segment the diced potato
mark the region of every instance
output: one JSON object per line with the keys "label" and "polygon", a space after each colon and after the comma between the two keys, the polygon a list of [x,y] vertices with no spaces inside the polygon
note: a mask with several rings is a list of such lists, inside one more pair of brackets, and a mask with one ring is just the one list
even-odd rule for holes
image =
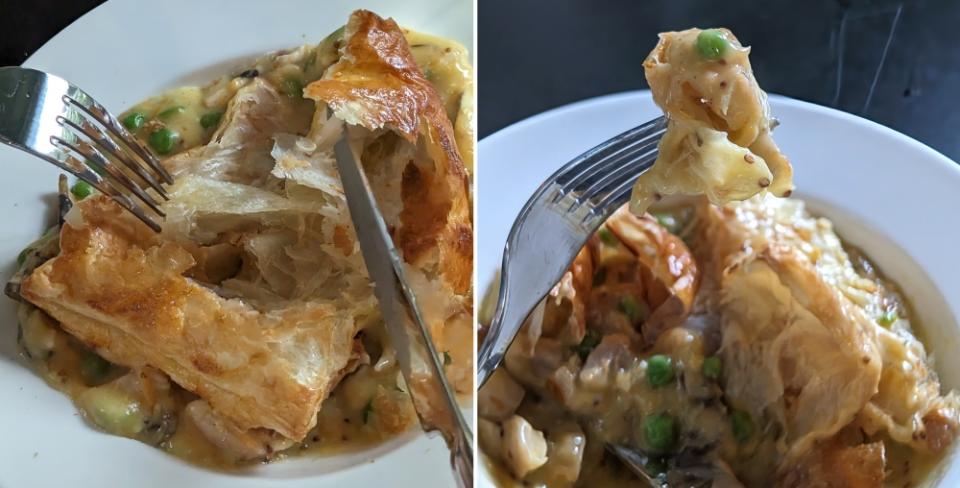
{"label": "diced potato", "polygon": [[478,393],[478,413],[480,417],[498,421],[504,420],[513,414],[523,399],[525,390],[502,368],[494,371],[492,375]]}
{"label": "diced potato", "polygon": [[503,459],[504,463],[517,479],[522,479],[529,473],[543,465],[547,462],[547,445],[544,435],[523,418],[518,415],[514,415],[503,423]]}

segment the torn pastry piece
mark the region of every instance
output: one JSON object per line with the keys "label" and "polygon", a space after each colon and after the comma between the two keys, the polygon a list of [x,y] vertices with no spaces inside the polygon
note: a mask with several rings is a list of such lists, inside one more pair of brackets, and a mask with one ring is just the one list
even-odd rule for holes
{"label": "torn pastry piece", "polygon": [[401,30],[394,21],[380,18],[370,12],[358,11],[352,16],[346,27],[340,60],[328,69],[323,78],[307,86],[304,95],[331,109],[335,117],[347,123],[350,140],[366,171],[382,212],[407,266],[407,275],[417,295],[437,349],[447,353],[452,360],[446,371],[458,391],[466,392],[472,389],[472,249],[473,235],[467,173],[458,150],[453,128],[438,93],[416,64]]}
{"label": "torn pastry piece", "polygon": [[789,248],[772,247],[757,254],[743,257],[728,269],[721,282],[722,344],[720,349],[724,366],[726,396],[734,407],[749,412],[753,418],[772,418],[784,432],[783,440],[788,447],[786,458],[795,457],[811,448],[814,442],[829,438],[850,422],[876,392],[881,370],[880,357],[868,316],[846,300],[823,280],[806,261]]}
{"label": "torn pastry piece", "polygon": [[613,372],[630,364],[629,358],[639,350],[650,347],[664,331],[681,323],[690,311],[699,281],[697,268],[686,246],[650,216],[635,217],[625,207],[617,211],[577,255],[571,267],[527,320],[505,357],[505,368],[519,383],[541,395],[548,396],[573,412],[584,414],[595,407],[593,393],[613,387]]}
{"label": "torn pastry piece", "polygon": [[679,325],[691,311],[699,283],[699,273],[696,263],[687,247],[680,238],[671,233],[648,214],[639,217],[628,211],[627,207],[620,207],[604,224],[635,256],[639,264],[640,278],[636,283],[642,283],[644,303],[649,306],[650,314],[642,324],[641,331],[646,342],[652,344],[664,330]]}
{"label": "torn pastry piece", "polygon": [[644,62],[645,73],[655,101],[668,117],[668,127],[660,143],[658,157],[653,167],[639,177],[633,191],[630,210],[639,215],[663,196],[674,194],[705,195],[715,204],[742,200],[762,192],[769,192],[777,196],[787,196],[793,191],[792,168],[771,137],[775,121],[771,118],[767,97],[754,78],[748,57],[750,49],[742,46],[728,29],[690,30],[661,33],[658,44]]}
{"label": "torn pastry piece", "polygon": [[739,407],[782,420],[788,449],[779,469],[782,474],[796,467],[812,448],[810,442],[829,442],[843,426],[855,425],[858,431],[873,437],[884,434],[921,452],[939,452],[956,438],[959,426],[957,393],[944,393],[922,345],[913,335],[904,302],[893,285],[877,276],[870,266],[858,267],[835,233],[829,221],[809,216],[801,201],[774,198],[768,195],[718,208],[703,204],[698,210],[699,229],[697,252],[715,262],[707,273],[722,273],[721,302],[726,395]]}
{"label": "torn pastry piece", "polygon": [[135,368],[151,366],[164,372],[178,384],[204,398],[219,413],[242,429],[268,428],[292,439],[300,439],[314,425],[319,404],[343,375],[351,371],[357,352],[355,340],[361,317],[372,313],[371,306],[357,308],[344,303],[313,303],[276,312],[261,312],[238,300],[225,299],[183,275],[196,261],[184,248],[157,235],[104,196],[94,196],[75,205],[61,233],[61,253],[37,269],[20,287],[25,298],[57,319],[65,330],[82,340],[112,362]]}

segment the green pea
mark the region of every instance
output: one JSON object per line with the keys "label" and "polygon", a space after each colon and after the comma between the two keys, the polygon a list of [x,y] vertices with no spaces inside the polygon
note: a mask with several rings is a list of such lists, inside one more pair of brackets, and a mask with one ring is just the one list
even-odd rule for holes
{"label": "green pea", "polygon": [[738,443],[742,443],[748,440],[754,434],[754,425],[750,415],[746,412],[738,410],[732,413],[731,418],[731,424],[733,435]]}
{"label": "green pea", "polygon": [[602,242],[607,245],[614,246],[619,243],[619,239],[606,227],[602,227],[597,233],[597,234]]}
{"label": "green pea", "polygon": [[157,117],[161,119],[167,119],[175,115],[182,113],[186,110],[184,106],[176,105],[178,106],[173,106],[165,109],[157,114]]}
{"label": "green pea", "polygon": [[71,187],[70,191],[79,201],[89,196],[93,193],[94,188],[90,184],[83,180],[79,180]]}
{"label": "green pea", "polygon": [[223,114],[222,112],[210,112],[201,116],[200,121],[202,128],[206,129],[217,126],[220,121]]}
{"label": "green pea", "polygon": [[281,92],[291,98],[303,96],[303,86],[302,82],[298,79],[292,78],[288,78],[283,80],[281,86]]}
{"label": "green pea", "polygon": [[178,133],[167,128],[162,128],[152,133],[149,137],[149,144],[158,154],[163,155],[170,154],[181,138]]}
{"label": "green pea", "polygon": [[82,375],[88,384],[93,385],[97,385],[103,382],[109,375],[112,369],[112,364],[105,360],[94,352],[85,352],[81,360],[80,370]]}
{"label": "green pea", "polygon": [[634,323],[641,318],[641,307],[633,297],[628,295],[621,298],[618,304],[618,309],[627,316],[632,323]]}
{"label": "green pea", "polygon": [[899,319],[898,315],[896,311],[885,311],[877,320],[878,324],[885,328],[888,328]]}
{"label": "green pea", "polygon": [[696,42],[696,49],[698,53],[702,58],[710,60],[722,59],[730,47],[730,44],[722,32],[716,29],[703,30],[697,37]]}
{"label": "green pea", "polygon": [[645,441],[651,451],[659,453],[667,452],[675,446],[677,435],[677,422],[672,416],[666,413],[658,413],[644,418],[643,423],[643,429]]}
{"label": "green pea", "polygon": [[722,362],[720,358],[716,356],[712,356],[704,359],[702,366],[702,375],[711,379],[718,379],[722,372]]}
{"label": "green pea", "polygon": [[598,346],[602,339],[601,335],[596,331],[592,329],[588,329],[580,344],[574,348],[582,360],[586,360],[592,350]]}
{"label": "green pea", "polygon": [[646,373],[649,385],[655,388],[670,384],[674,379],[674,368],[672,360],[669,356],[663,355],[654,355],[647,359],[647,366]]}
{"label": "green pea", "polygon": [[132,112],[122,119],[122,123],[128,130],[135,131],[140,129],[144,125],[147,120],[145,114],[138,112]]}

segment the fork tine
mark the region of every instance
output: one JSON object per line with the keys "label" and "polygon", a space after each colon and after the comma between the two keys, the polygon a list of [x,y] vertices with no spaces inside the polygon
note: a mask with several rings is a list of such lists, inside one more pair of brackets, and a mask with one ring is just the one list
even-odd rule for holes
{"label": "fork tine", "polygon": [[653,138],[659,139],[659,134],[666,125],[665,117],[661,117],[626,131],[582,154],[566,165],[555,177],[564,194],[582,184],[584,180],[599,172],[604,164],[624,150]]}
{"label": "fork tine", "polygon": [[55,143],[65,151],[70,151],[82,157],[93,170],[100,169],[107,173],[100,178],[105,181],[114,189],[114,193],[107,193],[112,196],[121,195],[125,196],[122,191],[123,187],[131,191],[141,200],[160,216],[165,216],[164,212],[160,209],[154,200],[124,174],[116,168],[92,145],[78,138],[77,144],[72,143],[54,136]]}
{"label": "fork tine", "polygon": [[655,155],[659,144],[659,137],[647,140],[618,154],[615,158],[610,159],[608,163],[597,173],[600,177],[593,181],[585,180],[586,188],[577,189],[578,200],[581,204],[592,199],[625,177],[635,179],[639,173],[638,169],[643,166],[635,163],[646,162],[651,154]]}
{"label": "fork tine", "polygon": [[[133,203],[127,196],[117,190],[86,165],[68,153],[66,148],[60,148],[66,157],[65,161],[43,154],[39,156],[48,162],[90,184],[103,193],[109,196],[115,201],[138,218],[156,232],[160,232],[162,227],[144,214],[141,208]],[[54,146],[61,147],[56,138],[50,141]]]}
{"label": "fork tine", "polygon": [[606,193],[596,204],[592,210],[595,216],[599,216],[598,209],[617,208],[624,203],[629,200],[630,192],[636,181],[636,175],[639,174],[654,163],[656,159],[656,152],[651,152],[644,157],[636,161],[629,170],[625,171],[618,183],[614,182],[616,186]]}
{"label": "fork tine", "polygon": [[[109,137],[105,134],[94,124],[89,123],[84,117],[80,117],[81,125],[63,116],[57,116],[56,121],[62,126],[66,125],[77,133],[82,134],[99,146],[111,156],[120,162],[149,184],[150,187],[157,191],[160,196],[169,201],[169,197],[160,183],[155,180],[152,176],[145,172],[142,166],[131,160],[126,156],[124,151]],[[156,206],[151,198],[150,206]],[[148,195],[144,191],[143,195]]]}
{"label": "fork tine", "polygon": [[86,103],[77,100],[67,95],[62,96],[65,104],[76,106],[111,132],[114,136],[118,138],[135,153],[168,184],[173,184],[173,178],[160,163],[158,159],[148,150],[131,134],[103,107],[91,97],[81,90],[77,90]]}
{"label": "fork tine", "polygon": [[74,142],[67,141],[55,137],[59,146],[65,151],[71,151],[85,161],[87,166],[93,169],[105,182],[113,187],[116,194],[125,194],[125,190],[130,191],[151,208],[157,215],[165,216],[158,203],[148,194],[106,158],[92,145],[88,142],[79,138]]}

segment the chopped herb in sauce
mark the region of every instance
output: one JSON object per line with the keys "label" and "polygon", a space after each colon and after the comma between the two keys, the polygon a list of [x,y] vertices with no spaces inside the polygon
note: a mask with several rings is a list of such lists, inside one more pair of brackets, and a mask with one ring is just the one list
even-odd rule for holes
{"label": "chopped herb in sauce", "polygon": [[883,327],[888,328],[899,319],[898,315],[896,311],[886,311],[877,319],[877,323]]}
{"label": "chopped herb in sauce", "polygon": [[653,215],[661,226],[665,228],[672,233],[676,233],[678,229],[678,223],[677,219],[673,216],[669,214],[663,213],[654,213]]}
{"label": "chopped herb in sauce", "polygon": [[104,382],[110,375],[112,368],[112,364],[105,360],[97,354],[91,351],[87,351],[83,353],[80,366],[82,376],[88,385],[98,385]]}
{"label": "chopped herb in sauce", "polygon": [[631,323],[636,323],[641,318],[641,307],[637,302],[634,297],[628,295],[623,297],[622,297],[618,303],[618,309],[627,316]]}
{"label": "chopped herb in sauce", "polygon": [[452,358],[449,353],[450,352],[444,351],[443,352],[443,364],[444,366],[448,366],[453,363],[452,362]]}
{"label": "chopped herb in sauce", "polygon": [[666,472],[667,470],[667,466],[663,459],[659,458],[649,458],[647,462],[643,466],[645,471],[650,475],[656,477]]}
{"label": "chopped herb in sauce", "polygon": [[747,441],[753,436],[754,430],[754,425],[749,413],[738,410],[732,413],[731,417],[731,424],[733,435],[737,442],[742,443]]}
{"label": "chopped herb in sauce", "polygon": [[580,344],[574,348],[575,350],[582,360],[585,360],[592,350],[598,346],[602,338],[598,332],[592,329],[588,329]]}
{"label": "chopped herb in sauce", "polygon": [[167,119],[176,115],[182,113],[186,110],[184,106],[180,105],[176,105],[178,106],[173,106],[165,109],[158,113],[157,117],[161,119]]}
{"label": "chopped herb in sauce", "polygon": [[702,366],[702,373],[704,377],[711,379],[718,379],[722,372],[722,360],[717,356],[712,356],[704,359]]}
{"label": "chopped herb in sauce", "polygon": [[206,129],[217,126],[222,118],[223,112],[211,112],[203,115],[200,119],[200,123],[203,128]]}
{"label": "chopped herb in sauce", "polygon": [[619,240],[607,227],[603,227],[596,232],[602,242],[607,245],[612,246],[619,244]]}
{"label": "chopped herb in sauce", "polygon": [[303,96],[303,86],[302,82],[298,79],[294,78],[288,78],[283,80],[281,84],[281,92],[291,98]]}
{"label": "chopped herb in sauce", "polygon": [[373,413],[373,404],[371,398],[364,407],[361,414],[362,418],[364,424],[368,424],[371,416]]}

